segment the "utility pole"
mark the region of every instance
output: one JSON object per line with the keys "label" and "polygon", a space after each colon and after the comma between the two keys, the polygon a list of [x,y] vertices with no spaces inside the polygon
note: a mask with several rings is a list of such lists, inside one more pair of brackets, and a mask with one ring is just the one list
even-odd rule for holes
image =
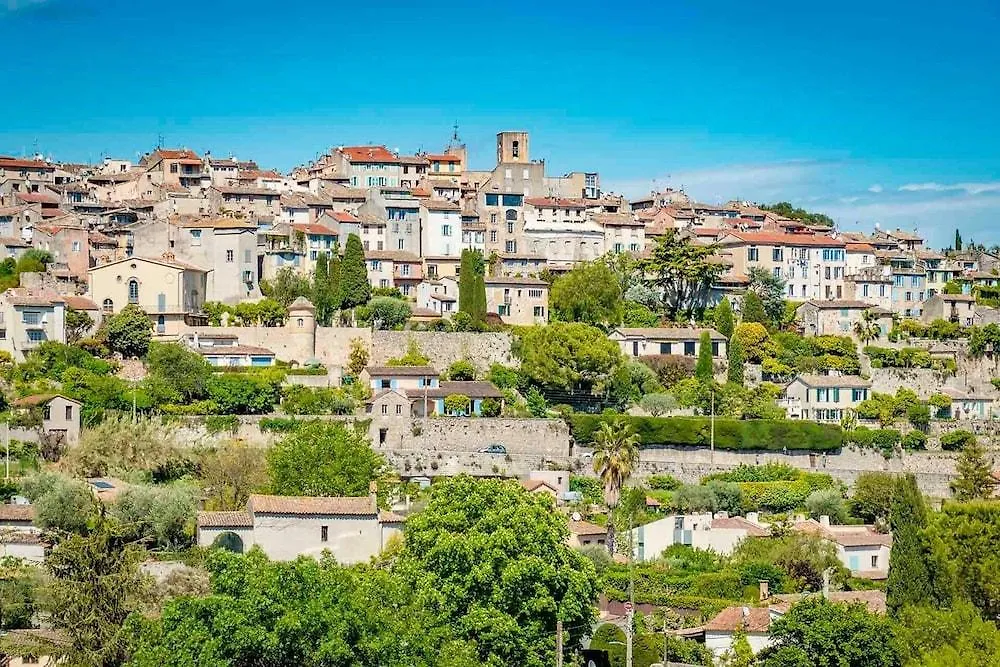
{"label": "utility pole", "polygon": [[635,556],[633,518],[630,512],[629,521],[629,543],[630,551],[628,564],[629,572],[629,601],[626,616],[626,663],[625,667],[633,667],[633,630],[634,608],[634,590],[633,561]]}
{"label": "utility pole", "polygon": [[714,426],[715,422],[714,397],[714,386],[711,395],[710,427],[710,462],[714,464],[714,438],[715,430]]}
{"label": "utility pole", "polygon": [[563,667],[563,624],[561,619],[557,619],[556,624],[556,667]]}
{"label": "utility pole", "polygon": [[667,663],[668,647],[667,622],[667,618],[666,613],[664,613],[663,622],[663,666],[666,667]]}
{"label": "utility pole", "polygon": [[9,481],[10,477],[10,448],[9,425],[9,416],[8,419],[5,423],[5,481]]}

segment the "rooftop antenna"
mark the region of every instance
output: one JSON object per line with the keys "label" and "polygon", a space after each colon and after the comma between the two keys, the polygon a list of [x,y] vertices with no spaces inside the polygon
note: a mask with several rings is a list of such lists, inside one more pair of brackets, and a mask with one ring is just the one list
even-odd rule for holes
{"label": "rooftop antenna", "polygon": [[162,134],[158,134],[157,141],[157,149],[162,148],[163,146],[164,139]]}

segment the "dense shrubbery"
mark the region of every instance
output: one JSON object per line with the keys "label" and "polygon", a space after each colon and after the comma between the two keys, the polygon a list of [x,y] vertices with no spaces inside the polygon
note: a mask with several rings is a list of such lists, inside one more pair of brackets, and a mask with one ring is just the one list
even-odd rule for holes
{"label": "dense shrubbery", "polygon": [[[751,420],[715,419],[715,447],[720,449],[743,450],[793,450],[832,451],[842,446],[842,431],[840,426],[801,421],[781,420]],[[707,447],[710,443],[710,418],[703,417],[623,417],[639,437],[641,446],[686,446]],[[605,416],[576,414],[570,417],[573,436],[578,443],[589,443],[600,422],[609,419]]]}
{"label": "dense shrubbery", "polygon": [[872,368],[931,368],[934,361],[927,350],[922,348],[906,347],[897,349],[872,346],[866,346],[863,351],[871,360]]}
{"label": "dense shrubbery", "polygon": [[291,415],[316,415],[323,414],[346,415],[353,414],[356,408],[356,401],[343,390],[338,388],[313,388],[295,385],[284,388],[284,396],[281,402],[281,411]]}
{"label": "dense shrubbery", "polygon": [[960,451],[970,444],[976,442],[976,435],[966,430],[959,429],[941,435],[940,442],[942,449],[950,451]]}

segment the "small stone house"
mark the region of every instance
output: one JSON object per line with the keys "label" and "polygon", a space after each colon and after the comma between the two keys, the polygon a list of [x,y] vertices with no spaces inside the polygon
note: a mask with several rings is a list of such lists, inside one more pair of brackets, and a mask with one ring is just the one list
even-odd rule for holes
{"label": "small stone house", "polygon": [[[419,402],[420,398],[426,396],[432,403],[433,413],[438,415],[459,416],[482,415],[483,402],[488,399],[496,401],[502,405],[503,395],[492,383],[485,381],[445,381],[435,388],[416,394],[414,399]],[[470,398],[468,411],[461,414],[453,413],[446,408],[445,399],[453,395],[461,395]]]}
{"label": "small stone house", "polygon": [[949,419],[970,419],[974,420],[991,418],[995,399],[984,394],[970,393],[948,387],[942,387],[939,392],[953,399],[951,404],[942,411],[938,416]]}
{"label": "small stone house", "polygon": [[871,382],[858,376],[799,374],[785,387],[784,398],[779,404],[787,409],[787,418],[793,419],[812,420],[820,422],[839,422],[847,409],[856,409],[858,404],[869,398]]}
{"label": "small stone house", "polygon": [[712,357],[717,360],[727,358],[727,342],[725,336],[713,329],[672,327],[644,328],[620,328],[613,329],[608,338],[618,343],[623,355],[634,357],[658,355],[677,355],[698,357],[700,350],[700,339],[703,332],[709,332],[712,348]]}
{"label": "small stone house", "polygon": [[317,557],[328,551],[343,565],[366,562],[381,553],[390,539],[402,532],[403,516],[378,510],[374,486],[369,495],[360,497],[304,497],[251,495],[245,512],[199,512],[197,518],[197,544],[206,547],[215,544],[242,553],[254,546],[260,547],[271,559],[288,561],[303,555]]}
{"label": "small stone house", "polygon": [[374,392],[382,390],[402,390],[408,392],[422,392],[426,389],[432,389],[439,386],[439,372],[431,366],[370,366],[361,372],[361,380],[369,385]]}
{"label": "small stone house", "polygon": [[872,309],[873,304],[858,300],[808,300],[796,309],[796,319],[802,324],[805,336],[835,335],[840,336],[847,336],[852,335],[855,324],[861,320],[866,310]]}
{"label": "small stone house", "polygon": [[792,525],[793,530],[820,536],[835,545],[838,557],[843,565],[850,570],[853,576],[875,580],[887,579],[892,541],[891,534],[880,533],[872,525],[832,525],[827,516],[821,516],[819,521],[812,519],[797,522]]}
{"label": "small stone house", "polygon": [[570,520],[569,525],[570,536],[567,541],[570,547],[579,548],[591,546],[598,546],[602,547],[606,545],[607,537],[607,527],[598,525],[582,520]]}
{"label": "small stone house", "polygon": [[710,513],[687,515],[671,515],[632,529],[633,542],[636,546],[636,558],[640,561],[654,560],[660,556],[664,550],[675,544],[681,544],[700,549],[711,550],[721,555],[729,555],[744,538],[751,537],[763,537],[769,535],[769,529],[758,523],[756,513],[751,513],[747,518],[739,517],[729,517],[724,511],[714,515]]}
{"label": "small stone house", "polygon": [[973,295],[959,294],[947,294],[939,293],[933,295],[924,302],[921,313],[921,321],[928,324],[936,320],[944,320],[957,323],[962,326],[971,326],[975,323],[976,305],[976,300]]}
{"label": "small stone house", "polygon": [[41,428],[44,433],[61,438],[63,442],[72,445],[79,442],[81,427],[81,413],[82,403],[73,399],[61,395],[41,394],[24,397],[17,400],[13,404],[15,408],[25,412],[40,410]]}

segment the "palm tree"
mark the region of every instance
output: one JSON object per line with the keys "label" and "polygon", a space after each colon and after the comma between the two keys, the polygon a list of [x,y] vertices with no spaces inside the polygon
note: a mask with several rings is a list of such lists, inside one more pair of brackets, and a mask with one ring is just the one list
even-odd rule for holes
{"label": "palm tree", "polygon": [[615,530],[611,514],[618,504],[622,487],[633,472],[638,462],[639,454],[638,448],[639,438],[623,419],[613,421],[602,421],[594,437],[595,449],[593,459],[594,472],[597,473],[604,485],[604,498],[609,511],[607,546],[610,554],[615,553]]}
{"label": "palm tree", "polygon": [[863,345],[869,343],[878,339],[881,334],[881,330],[877,322],[877,316],[870,310],[866,310],[863,314],[862,319],[857,322],[854,327],[854,333]]}

